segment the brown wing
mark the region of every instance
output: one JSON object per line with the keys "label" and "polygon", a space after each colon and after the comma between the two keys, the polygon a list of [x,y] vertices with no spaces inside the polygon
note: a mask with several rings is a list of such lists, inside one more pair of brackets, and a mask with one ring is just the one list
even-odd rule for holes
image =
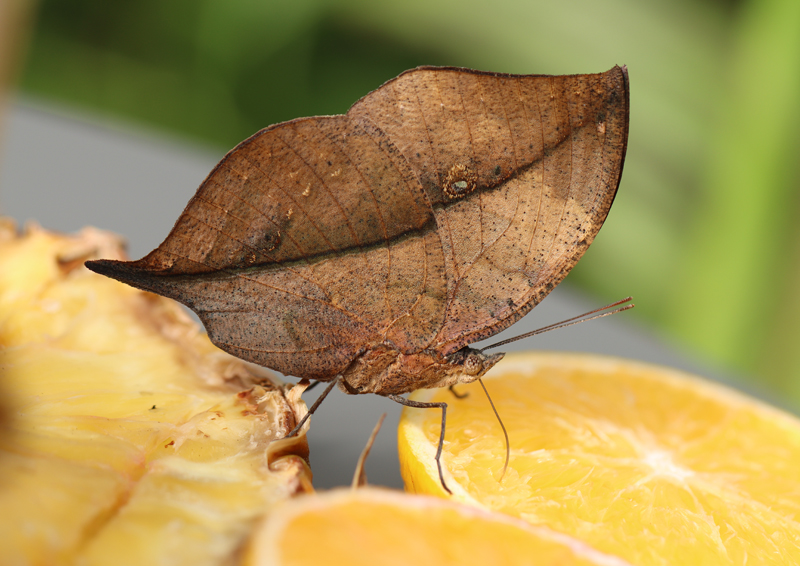
{"label": "brown wing", "polygon": [[473,72],[456,69],[421,69],[403,74],[356,104],[348,114],[382,129],[407,160],[432,203],[445,257],[448,296],[445,322],[431,346],[445,355],[504,329],[529,312],[564,278],[592,241],[605,220],[619,184],[626,148],[628,128],[628,82],[626,69],[615,67],[606,73],[569,76],[515,76]]}
{"label": "brown wing", "polygon": [[[625,73],[617,68],[604,75],[569,77],[514,77],[454,69],[420,69],[406,73],[359,101],[347,115],[296,120],[265,129],[233,149],[204,181],[165,241],[149,255],[136,262],[90,261],[89,267],[126,283],[177,299],[197,312],[215,343],[235,355],[292,375],[329,379],[345,369],[361,348],[388,340],[406,354],[432,347],[448,352],[509,325],[542,298],[568,271],[603,222],[618,182],[627,128],[627,89]],[[610,131],[622,141],[612,149]],[[590,129],[592,142],[581,141]],[[583,175],[578,183],[572,170]]]}
{"label": "brown wing", "polygon": [[[100,261],[88,264],[90,268],[135,286],[176,299],[198,313],[214,343],[239,357],[294,375],[328,379],[345,369],[361,347],[391,338],[404,350],[415,351],[431,341],[443,323],[446,281],[442,254],[430,204],[404,160],[379,132],[368,132],[344,115],[296,120],[263,130],[236,147],[217,166],[199,188],[165,241],[145,258],[135,262]],[[413,319],[415,331],[397,333]]]}

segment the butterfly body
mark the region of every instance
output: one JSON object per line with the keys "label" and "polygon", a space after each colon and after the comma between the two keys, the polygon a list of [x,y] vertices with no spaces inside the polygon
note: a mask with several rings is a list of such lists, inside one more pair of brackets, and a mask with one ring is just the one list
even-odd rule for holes
{"label": "butterfly body", "polygon": [[442,356],[432,351],[424,351],[406,355],[391,347],[382,345],[371,349],[356,357],[348,368],[340,376],[340,388],[345,392],[354,394],[371,393],[383,395],[397,395],[424,388],[449,387],[458,384],[469,383],[478,379],[503,357],[503,353],[488,355],[467,346],[447,356]]}

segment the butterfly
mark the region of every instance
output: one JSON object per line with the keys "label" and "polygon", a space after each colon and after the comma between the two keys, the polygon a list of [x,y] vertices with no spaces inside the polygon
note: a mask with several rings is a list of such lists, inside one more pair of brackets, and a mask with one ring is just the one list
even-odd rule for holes
{"label": "butterfly", "polygon": [[[214,344],[234,355],[289,375],[331,383],[352,394],[376,393],[407,405],[415,403],[399,395],[421,388],[446,387],[479,380],[504,354],[488,354],[469,345],[500,332],[524,316],[564,278],[590,245],[610,210],[621,176],[627,144],[630,90],[626,68],[617,66],[605,73],[563,76],[498,74],[458,68],[421,67],[403,73],[356,102],[346,114],[295,119],[263,129],[231,150],[207,176],[163,243],[140,261],[87,261],[87,268],[138,288],[176,299],[197,313]],[[421,405],[441,407],[444,419],[446,403]]]}

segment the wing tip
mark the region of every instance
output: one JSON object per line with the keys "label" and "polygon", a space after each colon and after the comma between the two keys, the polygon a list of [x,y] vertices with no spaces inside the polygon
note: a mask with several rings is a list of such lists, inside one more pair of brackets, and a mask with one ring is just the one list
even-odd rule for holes
{"label": "wing tip", "polygon": [[87,261],[83,264],[90,270],[101,275],[120,280],[123,280],[124,275],[132,271],[127,265],[135,262],[129,262],[117,260],[100,259]]}
{"label": "wing tip", "polygon": [[153,274],[151,270],[145,269],[139,266],[140,261],[124,261],[116,260],[101,259],[86,261],[84,264],[88,270],[143,290],[157,292],[153,283]]}

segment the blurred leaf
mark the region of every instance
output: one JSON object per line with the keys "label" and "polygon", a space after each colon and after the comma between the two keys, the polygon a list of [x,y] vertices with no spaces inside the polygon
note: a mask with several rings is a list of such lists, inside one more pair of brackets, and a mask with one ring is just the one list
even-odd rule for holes
{"label": "blurred leaf", "polygon": [[[687,238],[682,243],[686,258],[680,282],[675,287],[669,324],[696,348],[751,371],[770,367],[771,381],[785,391],[799,373],[788,373],[792,364],[797,368],[797,347],[770,352],[768,361],[765,357],[786,304],[794,301],[799,289],[785,287],[794,266],[788,270],[786,258],[791,252],[790,242],[797,238],[798,154],[800,114],[800,3],[795,0],[753,0],[743,8],[736,31],[732,63],[720,103],[720,111],[706,183]],[[796,345],[800,327],[794,322],[790,331]]]}

